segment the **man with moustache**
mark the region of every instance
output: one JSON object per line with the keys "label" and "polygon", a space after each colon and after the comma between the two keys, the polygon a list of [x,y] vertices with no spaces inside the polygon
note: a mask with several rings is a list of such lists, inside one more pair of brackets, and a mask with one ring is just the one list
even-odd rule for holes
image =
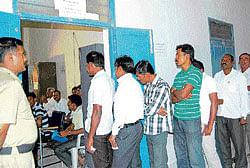
{"label": "man with moustache", "polygon": [[[249,111],[250,103],[250,67],[249,69],[250,61],[250,54],[246,53],[244,53],[239,56],[239,62],[242,74],[246,77],[247,81],[248,95],[248,113],[247,118],[248,122],[247,123],[244,127],[245,127],[245,134],[247,138],[248,145],[249,151],[250,149],[250,109]],[[250,153],[248,153],[248,157],[250,157]]]}
{"label": "man with moustache", "polygon": [[221,62],[222,71],[215,74],[215,78],[218,91],[218,103],[219,105],[216,120],[216,140],[220,147],[222,154],[223,161],[225,168],[231,168],[232,166],[231,139],[235,150],[235,167],[240,168],[247,168],[247,161],[245,151],[245,139],[243,125],[247,123],[248,106],[247,83],[246,79],[243,74],[233,69],[234,60],[233,56],[229,54],[225,54],[222,59]]}
{"label": "man with moustache", "polygon": [[35,121],[31,111],[30,106],[22,87],[21,82],[17,76],[20,73],[26,70],[25,67],[27,60],[26,56],[24,54],[23,43],[21,40],[13,38],[6,37],[4,38],[0,38],[0,108],[0,167],[35,168],[32,152],[34,146],[37,138],[37,129]]}
{"label": "man with moustache", "polygon": [[202,80],[202,72],[197,68],[192,65],[194,58],[194,49],[190,44],[186,44],[176,46],[176,62],[177,66],[181,66],[182,70],[176,75],[173,85],[171,89],[171,94],[173,103],[175,103],[173,125],[174,123],[174,145],[177,158],[177,166],[180,168],[184,167],[201,168],[205,168],[205,163],[203,158],[202,147],[202,142],[200,110],[199,100],[200,96],[200,92]]}

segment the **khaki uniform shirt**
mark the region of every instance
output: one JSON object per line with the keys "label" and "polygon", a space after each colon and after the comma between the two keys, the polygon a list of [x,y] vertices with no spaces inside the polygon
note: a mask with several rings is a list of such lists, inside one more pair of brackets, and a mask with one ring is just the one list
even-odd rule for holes
{"label": "khaki uniform shirt", "polygon": [[2,124],[10,124],[5,141],[2,147],[13,147],[18,146],[24,144],[30,144],[35,142],[37,138],[37,127],[33,116],[31,110],[30,106],[22,87],[20,81],[16,75],[7,69],[0,67],[0,128]]}

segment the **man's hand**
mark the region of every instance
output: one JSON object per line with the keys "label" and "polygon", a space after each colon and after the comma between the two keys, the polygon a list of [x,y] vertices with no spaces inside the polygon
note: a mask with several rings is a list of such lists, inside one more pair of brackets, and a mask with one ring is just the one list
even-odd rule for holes
{"label": "man's hand", "polygon": [[3,132],[0,128],[0,151],[4,143],[5,139],[6,136],[4,136]]}
{"label": "man's hand", "polygon": [[[92,149],[94,146],[93,146],[93,137],[88,137],[88,139],[87,139],[87,143],[86,143],[87,151],[91,153],[94,153],[94,150]],[[92,147],[92,148],[91,147]]]}
{"label": "man's hand", "polygon": [[210,125],[205,125],[205,127],[202,133],[202,135],[208,136],[211,135],[212,129],[213,128],[208,126]]}
{"label": "man's hand", "polygon": [[60,134],[61,137],[66,137],[68,135],[68,131],[61,131]]}
{"label": "man's hand", "polygon": [[109,140],[111,144],[112,148],[118,148],[118,146],[115,140],[116,138],[116,136],[115,135],[111,135],[109,139]]}
{"label": "man's hand", "polygon": [[222,103],[224,102],[223,99],[218,99],[218,105],[224,104]]}
{"label": "man's hand", "polygon": [[160,107],[159,111],[156,113],[162,116],[167,116],[167,114],[166,110],[162,107]]}
{"label": "man's hand", "polygon": [[238,124],[242,125],[246,124],[248,121],[243,118],[241,118],[240,121],[240,123]]}
{"label": "man's hand", "polygon": [[7,133],[9,126],[9,124],[3,124],[1,125],[0,123],[0,150],[1,150],[6,138]]}
{"label": "man's hand", "polygon": [[36,122],[37,126],[40,127],[41,127],[42,121],[42,117],[39,117]]}
{"label": "man's hand", "polygon": [[190,93],[187,97],[182,100],[184,100],[188,99],[192,97],[192,93]]}

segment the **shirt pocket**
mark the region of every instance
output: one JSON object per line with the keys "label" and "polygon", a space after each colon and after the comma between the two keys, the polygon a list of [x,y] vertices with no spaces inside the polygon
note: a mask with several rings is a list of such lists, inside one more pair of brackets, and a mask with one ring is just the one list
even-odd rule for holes
{"label": "shirt pocket", "polygon": [[228,82],[228,86],[229,92],[237,92],[237,87],[235,83],[231,81],[230,82],[229,84]]}

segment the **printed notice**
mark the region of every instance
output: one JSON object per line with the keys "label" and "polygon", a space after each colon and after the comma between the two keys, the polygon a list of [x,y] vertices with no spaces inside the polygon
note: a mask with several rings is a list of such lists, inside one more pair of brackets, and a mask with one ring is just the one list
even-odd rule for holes
{"label": "printed notice", "polygon": [[59,11],[59,16],[62,17],[68,17],[73,18],[84,19],[99,20],[99,16],[98,14],[88,13],[86,11],[86,0],[54,0],[55,5],[55,9],[58,9]]}

